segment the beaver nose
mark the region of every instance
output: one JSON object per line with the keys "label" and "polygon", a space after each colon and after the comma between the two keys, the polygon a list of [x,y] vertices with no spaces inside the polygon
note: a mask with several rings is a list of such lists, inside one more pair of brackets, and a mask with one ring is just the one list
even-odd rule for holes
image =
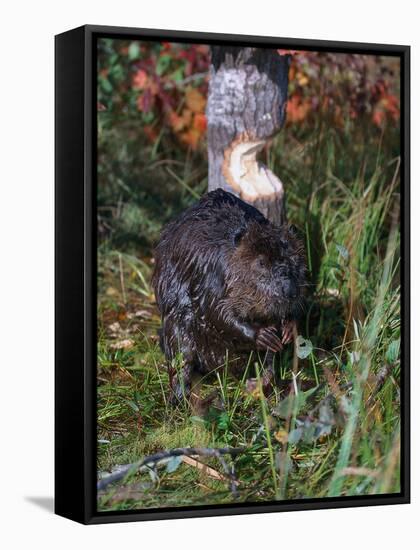
{"label": "beaver nose", "polygon": [[295,282],[290,279],[284,279],[282,283],[282,286],[284,294],[287,298],[296,298],[297,294],[297,286]]}

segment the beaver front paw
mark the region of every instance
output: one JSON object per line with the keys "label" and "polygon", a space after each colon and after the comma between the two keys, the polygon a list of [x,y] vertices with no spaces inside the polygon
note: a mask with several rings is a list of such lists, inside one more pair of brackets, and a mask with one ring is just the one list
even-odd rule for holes
{"label": "beaver front paw", "polygon": [[282,327],[282,338],[281,340],[282,344],[287,344],[293,341],[294,339],[296,327],[296,322],[294,321],[285,321]]}
{"label": "beaver front paw", "polygon": [[268,350],[275,352],[281,351],[283,349],[283,345],[281,339],[277,336],[275,327],[263,327],[258,329],[256,337],[256,343],[259,349]]}

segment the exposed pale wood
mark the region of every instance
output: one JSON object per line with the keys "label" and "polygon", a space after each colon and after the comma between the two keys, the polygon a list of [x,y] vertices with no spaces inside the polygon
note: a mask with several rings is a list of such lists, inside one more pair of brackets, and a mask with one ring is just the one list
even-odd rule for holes
{"label": "exposed pale wood", "polygon": [[247,202],[257,207],[270,219],[276,223],[281,223],[285,220],[283,184],[279,178],[259,160],[258,155],[282,126],[285,118],[288,77],[288,56],[280,56],[276,50],[253,48],[245,48],[214,46],[212,50],[211,74],[207,110],[208,125],[209,191],[219,187],[234,193]]}

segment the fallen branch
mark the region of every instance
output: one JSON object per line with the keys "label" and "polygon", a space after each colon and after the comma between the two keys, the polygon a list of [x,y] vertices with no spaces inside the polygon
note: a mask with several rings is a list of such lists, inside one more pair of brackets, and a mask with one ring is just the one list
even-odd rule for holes
{"label": "fallen branch", "polygon": [[245,451],[246,447],[238,448],[229,447],[225,448],[192,448],[178,448],[153,454],[137,462],[124,465],[116,472],[112,473],[98,481],[97,486],[97,492],[102,491],[110,484],[123,479],[129,474],[133,474],[142,469],[153,469],[161,463],[166,463],[170,458],[178,456],[205,456],[218,458],[231,482],[231,486],[232,492],[236,492],[237,481],[234,476],[234,471],[229,468],[222,455],[226,455],[235,456]]}

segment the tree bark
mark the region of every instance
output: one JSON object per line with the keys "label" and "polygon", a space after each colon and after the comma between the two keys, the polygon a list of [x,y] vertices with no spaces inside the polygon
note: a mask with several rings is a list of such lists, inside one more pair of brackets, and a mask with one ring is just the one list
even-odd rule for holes
{"label": "tree bark", "polygon": [[270,49],[215,46],[211,48],[212,57],[207,112],[208,125],[209,191],[220,187],[235,194],[258,209],[275,224],[282,224],[285,220],[284,197],[283,185],[277,176],[257,159],[258,154],[283,125],[285,118],[287,94],[289,57]]}

